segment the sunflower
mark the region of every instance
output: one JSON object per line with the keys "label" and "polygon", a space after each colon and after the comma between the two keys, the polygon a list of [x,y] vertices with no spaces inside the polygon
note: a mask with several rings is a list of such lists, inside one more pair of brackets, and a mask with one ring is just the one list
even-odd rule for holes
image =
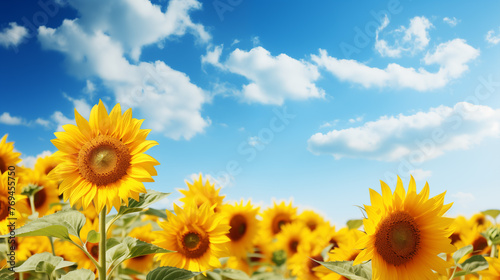
{"label": "sunflower", "polygon": [[54,155],[56,159],[62,161],[49,173],[54,180],[63,180],[59,187],[65,201],[69,199],[72,206],[78,201],[85,208],[93,201],[98,213],[107,205],[108,213],[113,206],[118,210],[123,202],[127,204],[130,197],[136,200],[140,199],[138,194],[146,192],[143,182],[153,182],[152,176],[157,175],[154,166],[159,164],[155,159],[143,153],[159,143],[155,141],[145,140],[150,130],[140,129],[143,120],[132,119],[132,109],[128,109],[122,116],[120,104],[115,105],[109,116],[103,104],[100,100],[98,104],[92,108],[89,121],[85,120],[75,109],[75,117],[77,126],[69,124],[63,126],[64,132],[55,132],[57,139],[53,139],[52,143],[59,149]]}
{"label": "sunflower", "polygon": [[[72,244],[68,242],[62,241],[56,241],[55,244],[56,255],[61,256],[66,260],[77,263],[79,269],[83,268],[88,269],[96,273],[97,269],[94,265],[90,258],[83,252]],[[81,246],[86,248],[89,254],[98,262],[99,256],[99,243],[95,243],[87,242],[87,236],[90,231],[93,230],[97,232],[99,227],[98,219],[94,220],[93,221],[87,218],[86,222],[80,232],[80,238],[83,242],[83,245],[79,240],[79,239],[73,236],[70,236],[73,241]]]}
{"label": "sunflower", "polygon": [[325,223],[325,221],[323,217],[314,211],[310,210],[305,210],[298,216],[298,220],[302,222],[312,231],[313,231],[318,227]]}
{"label": "sunflower", "polygon": [[215,189],[215,184],[211,184],[207,178],[204,185],[203,182],[202,174],[199,174],[199,179],[194,181],[192,184],[186,180],[186,184],[188,185],[188,190],[180,190],[178,191],[185,196],[179,200],[184,203],[184,207],[185,206],[192,203],[200,207],[203,203],[208,202],[212,205],[215,205],[215,212],[219,212],[222,205],[223,200],[225,196],[220,196],[219,193],[221,188]]}
{"label": "sunflower", "polygon": [[412,176],[407,194],[401,180],[398,176],[397,186],[393,195],[388,185],[381,181],[382,195],[370,189],[371,206],[364,205],[368,218],[363,220],[366,235],[361,238],[357,244],[356,248],[366,248],[354,259],[354,266],[371,259],[373,271],[373,279],[426,279],[435,278],[433,270],[445,276],[448,264],[437,255],[441,253],[451,253],[456,249],[449,238],[453,231],[450,227],[454,219],[441,217],[451,206],[451,204],[443,205],[445,192],[429,199],[429,190],[428,183],[417,195],[415,182]]}
{"label": "sunflower", "polygon": [[[154,263],[154,254],[145,255],[136,257],[129,259],[124,262],[124,267],[132,269],[138,272],[145,273],[149,272],[152,268]],[[149,223],[143,226],[134,228],[129,234],[129,236],[140,240],[145,242],[150,243],[155,239],[156,233],[152,232],[152,225]]]}
{"label": "sunflower", "polygon": [[480,232],[485,230],[492,225],[491,221],[488,220],[486,216],[482,213],[476,213],[470,218],[469,222],[472,226],[476,226]]}
{"label": "sunflower", "polygon": [[300,222],[297,221],[295,222],[283,225],[281,232],[276,235],[277,240],[276,245],[277,250],[285,250],[288,260],[290,258],[298,252],[298,248],[301,243],[312,233],[307,226]]}
{"label": "sunflower", "polygon": [[469,224],[469,228],[463,231],[461,235],[460,234],[461,239],[454,244],[457,248],[461,248],[468,245],[472,245],[473,249],[472,253],[468,254],[461,259],[463,261],[473,255],[483,255],[491,253],[491,245],[490,247],[487,240],[481,233],[483,232],[482,227],[475,224]]}
{"label": "sunflower", "polygon": [[14,151],[14,149],[13,142],[6,142],[8,134],[5,134],[0,141],[0,174],[2,174],[6,171],[7,171],[9,166],[14,166],[22,160],[18,157],[22,154]]}
{"label": "sunflower", "polygon": [[[23,225],[27,218],[26,213],[30,212],[26,196],[18,194],[13,194],[13,182],[17,183],[18,179],[14,177],[14,180],[10,179],[9,172],[8,170],[0,175],[0,235],[8,234],[11,231],[9,225],[12,221],[8,218],[16,218],[16,227],[19,227]],[[15,204],[11,206],[12,200],[8,199],[13,195]]]}
{"label": "sunflower", "polygon": [[246,257],[240,257],[233,256],[229,257],[225,265],[225,267],[242,271],[246,273],[247,275],[251,275],[252,274],[252,270],[248,262],[247,261]]}
{"label": "sunflower", "polygon": [[60,163],[60,158],[50,155],[51,156],[47,156],[38,158],[35,164],[34,168],[35,170],[44,174],[47,175]]}
{"label": "sunflower", "polygon": [[274,201],[274,206],[269,208],[262,213],[262,226],[263,238],[271,240],[281,231],[283,225],[290,223],[296,220],[296,216],[297,208],[292,206],[292,201],[287,206],[283,200],[279,205]]}
{"label": "sunflower", "polygon": [[[50,179],[44,174],[39,172],[32,169],[24,169],[20,176],[18,187],[19,192],[24,188],[30,186],[38,186],[43,188],[34,194],[34,205],[35,211],[39,213],[37,214],[41,217],[46,215],[50,209],[51,204],[60,202],[58,195],[58,186],[56,182]],[[30,210],[29,214],[33,214],[31,211],[31,203],[28,199]]]}
{"label": "sunflower", "polygon": [[190,205],[183,209],[174,204],[174,209],[176,216],[167,210],[168,222],[160,222],[159,225],[163,230],[157,232],[158,235],[153,244],[176,252],[168,253],[162,253],[155,255],[161,262],[161,266],[172,266],[198,272],[221,266],[218,258],[228,256],[226,244],[230,239],[227,237],[230,227],[225,221],[223,216],[214,213],[215,206],[208,203],[203,203],[199,208],[195,205]]}
{"label": "sunflower", "polygon": [[245,206],[243,200],[239,204],[235,203],[234,205],[224,204],[221,208],[221,213],[226,219],[230,227],[231,227],[227,235],[231,241],[227,245],[231,256],[245,257],[247,253],[251,251],[253,247],[253,241],[256,237],[257,231],[258,221],[256,217],[259,211],[259,207],[254,207],[249,200]]}
{"label": "sunflower", "polygon": [[489,265],[488,270],[479,272],[480,275],[483,276],[483,279],[494,280],[500,280],[500,259],[496,258],[486,257],[486,261],[487,260]]}
{"label": "sunflower", "polygon": [[[361,251],[361,250],[356,247],[356,245],[360,238],[364,236],[362,232],[356,229],[357,230],[349,230],[345,242],[340,244],[339,247],[332,250],[328,253],[328,261],[354,261]],[[318,267],[315,271],[319,274],[323,275],[321,279],[324,280],[343,280],[348,279],[322,266],[318,266]]]}
{"label": "sunflower", "polygon": [[315,271],[315,268],[321,266],[317,261],[324,261],[322,251],[329,245],[329,240],[325,238],[325,234],[320,231],[323,228],[319,227],[316,231],[312,232],[312,234],[305,236],[301,243],[298,245],[297,252],[289,261],[289,266],[292,272],[292,274],[297,276],[297,279],[304,280],[319,280],[323,274],[327,274]]}
{"label": "sunflower", "polygon": [[52,252],[51,244],[48,237],[44,236],[35,236],[33,237],[18,237],[16,241],[17,245],[16,252],[16,257],[18,261],[25,261],[31,256],[35,254],[46,252]]}

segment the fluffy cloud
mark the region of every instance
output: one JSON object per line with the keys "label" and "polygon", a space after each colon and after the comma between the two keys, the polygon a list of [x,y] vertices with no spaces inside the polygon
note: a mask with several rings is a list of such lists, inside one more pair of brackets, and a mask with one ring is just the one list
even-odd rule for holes
{"label": "fluffy cloud", "polygon": [[426,48],[430,40],[428,30],[433,26],[427,18],[423,17],[415,17],[411,19],[408,27],[401,26],[401,27],[388,33],[393,35],[395,39],[394,46],[389,46],[387,41],[379,38],[381,33],[389,24],[389,19],[386,14],[381,26],[376,30],[376,37],[375,48],[382,56],[393,57],[401,57],[402,53],[408,52],[413,54]]}
{"label": "fluffy cloud", "polygon": [[487,106],[475,105],[461,101],[453,107],[441,106],[436,108],[432,108],[427,112],[419,112],[412,115],[384,116],[375,121],[367,122],[361,126],[338,130],[333,130],[325,134],[317,133],[308,140],[308,149],[315,154],[331,154],[337,159],[345,157],[352,158],[364,158],[385,161],[396,161],[406,157],[410,158],[410,162],[420,162],[437,157],[448,151],[468,149],[478,144],[487,137],[500,137],[500,109],[495,110]]}
{"label": "fluffy cloud", "polygon": [[395,63],[391,63],[384,69],[368,66],[355,60],[339,59],[329,56],[326,50],[319,49],[319,55],[312,55],[312,60],[319,66],[325,69],[341,80],[359,84],[367,88],[378,87],[411,88],[419,91],[423,91],[435,89],[443,87],[452,80],[460,77],[464,72],[468,70],[468,63],[476,58],[479,54],[479,50],[467,44],[465,40],[461,39],[456,39],[439,44],[433,53],[427,52],[423,60],[426,66],[436,64],[440,66],[438,72],[429,72],[423,68],[415,69],[411,67],[407,68]]}
{"label": "fluffy cloud", "polygon": [[28,35],[28,31],[24,26],[20,26],[16,23],[14,22],[10,22],[9,25],[10,27],[5,28],[1,31],[0,32],[0,46],[2,46],[6,48],[11,47],[9,46],[15,47],[22,43]]}
{"label": "fluffy cloud", "polygon": [[4,113],[0,115],[0,122],[1,124],[12,125],[21,125],[25,123],[23,119],[19,117],[17,117],[11,116],[9,112],[4,112]]}
{"label": "fluffy cloud", "polygon": [[297,60],[285,54],[274,56],[268,51],[262,47],[256,47],[248,51],[237,49],[231,52],[226,61],[221,64],[218,60],[222,49],[215,48],[213,51],[207,53],[202,59],[206,63],[212,64],[232,73],[238,74],[247,78],[250,82],[242,87],[239,93],[245,101],[266,104],[272,104],[281,105],[286,99],[297,100],[304,100],[310,98],[322,98],[325,94],[323,90],[316,87],[315,81],[319,79],[320,75],[316,66],[304,61]]}
{"label": "fluffy cloud", "polygon": [[22,155],[20,165],[25,167],[28,168],[34,168],[36,162],[38,158],[41,158],[52,155],[52,152],[50,151],[43,151],[43,152],[39,154],[36,156],[26,156]]}
{"label": "fluffy cloud", "polygon": [[[200,41],[206,42],[210,37],[202,25],[193,23],[188,14],[193,10],[201,8],[201,4],[194,0],[183,1],[179,0],[171,0],[165,12],[162,12],[159,6],[153,5],[147,0],[114,2],[69,0],[69,4],[79,10],[80,18],[72,20],[67,19],[57,28],[40,27],[38,38],[44,48],[65,53],[69,70],[75,75],[86,79],[93,76],[99,77],[105,86],[113,90],[116,100],[126,107],[138,108],[146,119],[146,126],[173,139],[188,139],[201,132],[210,124],[210,120],[201,117],[201,108],[203,104],[210,101],[207,93],[192,83],[187,75],[173,69],[160,60],[153,63],[139,62],[131,64],[126,57],[131,57],[135,60],[140,59],[140,51],[143,46],[176,36],[181,36],[188,32],[195,34]],[[57,112],[51,117],[55,120],[63,120],[64,115]]]}
{"label": "fluffy cloud", "polygon": [[461,21],[459,20],[455,17],[450,18],[448,17],[444,17],[443,19],[443,23],[444,22],[451,26],[452,27],[454,27]]}
{"label": "fluffy cloud", "polygon": [[500,43],[500,35],[495,35],[495,31],[493,30],[489,30],[486,35],[485,40],[489,43],[495,45],[499,43]]}
{"label": "fluffy cloud", "polygon": [[74,119],[70,119],[65,116],[62,112],[58,111],[57,111],[53,113],[51,117],[52,120],[55,124],[57,128],[56,127],[56,131],[64,131],[64,129],[62,127],[63,125],[70,124],[76,125],[76,121]]}

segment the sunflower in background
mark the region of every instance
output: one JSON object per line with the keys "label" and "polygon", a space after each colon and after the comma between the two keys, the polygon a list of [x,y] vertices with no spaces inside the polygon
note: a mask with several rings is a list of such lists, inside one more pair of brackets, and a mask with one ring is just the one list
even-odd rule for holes
{"label": "sunflower in background", "polygon": [[[154,262],[154,254],[148,254],[150,255],[145,255],[132,258],[124,261],[124,267],[134,270],[138,272],[147,274],[148,272],[152,270]],[[152,231],[152,225],[153,224],[149,223],[143,226],[134,228],[128,235],[129,236],[140,240],[145,242],[150,243],[156,238],[156,233]]]}
{"label": "sunflower in background", "polygon": [[488,220],[486,216],[482,213],[477,213],[473,215],[468,222],[472,225],[472,227],[476,226],[477,227],[479,231],[484,231],[493,224]]}
{"label": "sunflower in background", "polygon": [[230,240],[227,236],[230,228],[223,216],[214,212],[215,205],[211,205],[207,202],[198,207],[192,203],[183,209],[174,204],[175,215],[167,210],[168,221],[159,223],[159,226],[164,230],[155,232],[157,236],[153,243],[158,246],[176,252],[156,254],[156,259],[161,261],[161,266],[171,266],[185,269],[197,272],[203,271],[221,266],[218,258],[230,255],[227,250],[226,243]]}
{"label": "sunflower in background", "polygon": [[22,154],[14,151],[14,147],[13,142],[7,142],[6,143],[8,134],[5,134],[0,141],[0,174],[2,174],[7,171],[9,166],[15,166],[22,160],[18,157]]}
{"label": "sunflower in background", "polygon": [[283,226],[292,222],[296,220],[297,216],[297,208],[292,206],[292,201],[287,206],[283,200],[279,205],[275,202],[273,202],[273,207],[270,207],[261,214],[262,218],[261,226],[262,230],[262,237],[271,241],[272,241],[279,232],[281,232]]}
{"label": "sunflower in background", "polygon": [[298,221],[299,221],[303,223],[312,231],[326,223],[323,217],[314,211],[312,210],[305,210],[297,217]]}
{"label": "sunflower in background", "polygon": [[35,254],[46,252],[52,252],[52,247],[50,243],[49,238],[45,236],[36,236],[32,237],[17,237],[16,240],[17,245],[16,252],[16,257],[18,261],[25,261],[31,256]]}
{"label": "sunflower in background", "polygon": [[500,259],[496,258],[486,257],[486,261],[487,260],[489,265],[488,270],[479,272],[480,273],[478,274],[482,276],[482,279],[489,280],[496,280],[500,279]]}
{"label": "sunflower in background", "polygon": [[349,230],[347,227],[341,228],[341,229],[337,231],[335,226],[331,226],[329,222],[325,222],[325,223],[319,226],[315,231],[319,239],[328,241],[327,244],[330,248],[330,250],[334,250],[334,249],[339,247],[343,243],[347,242]]}
{"label": "sunflower in background", "polygon": [[230,240],[227,245],[231,256],[235,256],[241,258],[246,257],[247,253],[252,251],[253,246],[253,242],[257,235],[258,229],[258,223],[257,216],[259,212],[259,207],[254,207],[249,200],[245,206],[243,199],[239,204],[235,203],[234,205],[228,204],[221,205],[221,213],[225,218],[230,227],[229,232],[227,235]]}
{"label": "sunflower in background", "polygon": [[276,235],[276,249],[285,251],[287,256],[287,260],[294,256],[298,252],[298,248],[301,243],[306,241],[306,238],[312,233],[307,226],[300,222],[296,221],[291,223],[283,225],[281,229],[281,232]]}
{"label": "sunflower in background", "polygon": [[317,272],[315,268],[317,267],[321,267],[317,261],[325,261],[322,254],[323,250],[329,245],[329,240],[324,237],[328,234],[320,231],[327,229],[324,227],[319,227],[311,234],[305,236],[303,241],[299,245],[296,254],[292,256],[289,262],[289,267],[291,270],[293,275],[297,276],[297,279],[304,280],[320,280],[323,275],[328,273]]}
{"label": "sunflower in background", "polygon": [[184,203],[183,206],[184,207],[189,204],[193,204],[199,207],[207,201],[210,205],[215,205],[214,211],[219,212],[223,202],[224,196],[219,195],[221,188],[215,189],[215,184],[211,184],[207,178],[204,185],[203,182],[203,178],[200,172],[198,180],[195,179],[193,183],[186,181],[186,183],[188,186],[188,190],[180,190],[178,191],[185,196],[179,200]]}
{"label": "sunflower in background", "polygon": [[101,101],[91,109],[89,121],[85,119],[75,110],[76,125],[68,124],[63,126],[64,132],[55,132],[57,139],[53,139],[52,143],[59,149],[53,156],[61,162],[48,175],[55,180],[63,180],[58,188],[65,201],[69,199],[72,206],[79,201],[83,209],[93,202],[98,213],[107,205],[108,214],[113,206],[118,210],[123,202],[128,205],[129,197],[139,201],[139,193],[147,193],[143,182],[153,182],[152,176],[158,175],[154,166],[159,164],[155,159],[143,153],[159,143],[145,139],[151,130],[139,128],[144,120],[133,119],[131,108],[122,114],[120,104],[116,105],[109,114]]}
{"label": "sunflower in background", "polygon": [[41,157],[37,159],[36,164],[35,162],[34,170],[44,174],[47,175],[61,162],[59,158],[52,155],[49,156]]}
{"label": "sunflower in background", "polygon": [[491,246],[489,246],[486,238],[481,234],[485,230],[482,230],[483,227],[476,224],[469,223],[469,228],[463,231],[461,235],[461,239],[454,244],[458,249],[468,245],[472,245],[473,249],[472,253],[465,255],[460,261],[464,261],[468,258],[473,255],[481,255],[490,254],[491,250]]}
{"label": "sunflower in background", "polygon": [[9,176],[8,171],[0,174],[0,235],[8,234],[11,231],[8,226],[11,222],[8,218],[16,218],[16,227],[22,226],[27,219],[27,213],[31,213],[30,212],[28,204],[27,197],[23,195],[17,194],[14,195],[15,203],[15,207],[13,212],[9,210],[10,205],[9,198],[9,187],[12,186],[8,184],[15,181],[17,186],[18,179],[13,180],[9,180]]}
{"label": "sunflower in background", "polygon": [[428,279],[435,278],[434,271],[442,275],[446,275],[449,264],[437,255],[441,253],[450,253],[456,250],[449,238],[453,231],[450,227],[454,219],[441,217],[451,206],[451,204],[444,205],[444,193],[430,198],[428,183],[417,195],[415,182],[412,176],[407,193],[399,176],[394,194],[388,185],[381,181],[382,195],[370,189],[371,206],[364,205],[368,218],[363,220],[366,233],[357,244],[356,248],[366,248],[354,259],[354,266],[371,259],[372,263],[373,280],[386,279]]}
{"label": "sunflower in background", "polygon": [[[26,187],[33,186],[43,187],[39,191],[35,193],[34,198],[34,208],[39,217],[45,216],[49,211],[52,204],[61,202],[58,195],[58,185],[55,181],[51,180],[44,174],[38,171],[31,169],[27,168],[21,173],[17,190],[20,192]],[[33,214],[31,210],[32,208],[31,202],[28,198],[28,204],[30,208],[28,214],[32,215]]]}

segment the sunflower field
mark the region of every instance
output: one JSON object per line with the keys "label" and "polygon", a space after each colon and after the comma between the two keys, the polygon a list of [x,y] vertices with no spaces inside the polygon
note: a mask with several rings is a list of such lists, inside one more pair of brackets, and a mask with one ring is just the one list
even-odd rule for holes
{"label": "sunflower field", "polygon": [[39,159],[33,169],[19,166],[20,156],[4,134],[0,143],[0,268],[0,279],[135,280],[139,279],[156,280],[209,279],[213,280],[240,279],[270,280],[279,279],[315,280],[357,279],[500,279],[500,261],[498,252],[500,241],[499,210],[486,210],[471,217],[449,217],[445,215],[452,205],[444,203],[445,193],[430,197],[429,185],[417,186],[413,177],[407,183],[398,178],[396,186],[390,186],[381,181],[381,190],[368,189],[371,204],[360,207],[364,216],[363,220],[349,220],[346,225],[333,225],[316,212],[295,207],[292,201],[274,201],[271,207],[262,209],[246,199],[233,204],[226,202],[224,194],[202,174],[183,189],[181,203],[165,210],[150,208],[152,204],[165,198],[169,194],[147,189],[144,183],[152,182],[159,162],[146,152],[159,143],[146,139],[150,130],[141,128],[142,120],[134,119],[130,108],[123,113],[119,103],[109,113],[101,102],[92,108],[88,121],[75,110],[75,124],[63,125],[64,132],[56,132],[52,142],[58,151],[51,156]]}

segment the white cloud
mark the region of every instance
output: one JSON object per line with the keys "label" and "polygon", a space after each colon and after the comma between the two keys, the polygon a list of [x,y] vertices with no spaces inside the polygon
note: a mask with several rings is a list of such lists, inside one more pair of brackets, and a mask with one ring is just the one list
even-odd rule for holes
{"label": "white cloud", "polygon": [[239,43],[240,41],[238,39],[234,39],[232,43],[231,42],[231,46],[232,46]]}
{"label": "white cloud", "polygon": [[255,36],[251,38],[252,43],[254,47],[256,47],[260,45],[261,44],[260,40],[258,36]]}
{"label": "white cloud", "polygon": [[[70,70],[74,74],[83,78],[96,76],[102,79],[103,84],[114,91],[116,101],[121,103],[124,108],[130,107],[138,109],[146,119],[145,126],[174,139],[189,139],[198,133],[202,133],[211,121],[201,116],[201,106],[210,100],[208,93],[192,83],[187,75],[173,69],[161,61],[147,63],[142,61],[132,65],[126,58],[127,54],[135,60],[139,60],[141,47],[174,36],[181,36],[188,32],[194,33],[201,42],[206,42],[211,38],[202,25],[193,23],[189,16],[190,11],[202,8],[201,4],[194,0],[171,0],[165,13],[161,12],[160,7],[152,4],[147,0],[110,2],[104,1],[82,1],[70,0],[69,4],[78,10],[81,17],[73,20],[65,19],[60,27],[54,29],[42,26],[39,29],[38,38],[45,49],[55,50],[64,53]],[[60,119],[65,116],[56,111],[52,119]]]}
{"label": "white cloud", "polygon": [[52,155],[52,152],[47,150],[46,150],[36,156],[21,156],[22,162],[21,160],[20,165],[25,167],[28,168],[34,168],[36,162],[38,158],[41,158]]}
{"label": "white cloud", "polygon": [[11,116],[9,112],[5,112],[1,115],[0,116],[0,123],[8,125],[21,125],[25,124],[25,122],[22,118],[13,116]]}
{"label": "white cloud", "polygon": [[202,9],[202,4],[195,0],[170,0],[167,9],[163,13],[161,7],[153,4],[147,0],[109,1],[91,0],[87,1],[75,0],[67,0],[68,4],[75,8],[81,16],[78,20],[78,24],[84,28],[86,33],[91,34],[95,32],[100,32],[112,38],[120,43],[125,53],[130,54],[135,61],[139,59],[142,47],[148,45],[156,43],[162,40],[171,38],[175,36],[182,36],[188,32],[193,33],[201,42],[206,42],[210,39],[210,35],[201,24],[193,23],[189,15],[191,11]]}
{"label": "white cloud", "polygon": [[[286,99],[297,100],[304,100],[310,98],[323,98],[325,94],[323,90],[316,87],[314,82],[319,79],[320,75],[316,66],[304,61],[300,61],[283,54],[276,56],[272,56],[269,51],[261,47],[256,47],[248,51],[237,49],[232,52],[224,63],[219,64],[226,70],[239,75],[243,76],[251,82],[244,86],[239,93],[246,102],[282,105]],[[218,61],[211,63],[217,65]]]}
{"label": "white cloud", "polygon": [[349,123],[354,123],[363,121],[363,117],[362,116],[358,117],[349,119]]}
{"label": "white cloud", "polygon": [[88,80],[86,80],[86,85],[84,89],[83,88],[83,92],[89,95],[90,99],[92,99],[94,94],[96,90],[96,86],[95,85],[92,81]]}
{"label": "white cloud", "polygon": [[65,130],[61,127],[64,125],[68,124],[72,124],[76,125],[76,121],[74,119],[70,119],[65,116],[62,112],[58,111],[57,111],[52,114],[51,119],[55,122],[56,126],[57,126],[56,131],[63,131]]}
{"label": "white cloud", "polygon": [[221,46],[214,46],[211,51],[208,47],[207,49],[207,53],[201,57],[201,60],[202,64],[211,64],[217,67],[222,68],[223,68],[223,65],[219,62],[221,54],[223,49],[223,45],[219,45]]}
{"label": "white cloud", "polygon": [[85,99],[76,99],[71,97],[64,93],[63,92],[63,96],[68,100],[73,103],[73,107],[78,111],[78,113],[88,120],[90,116],[91,108],[91,107],[87,102]]}
{"label": "white cloud", "polygon": [[416,181],[423,181],[427,179],[432,176],[432,171],[428,170],[418,169],[413,169],[415,170],[410,170],[409,173],[413,176]]}
{"label": "white cloud", "polygon": [[338,130],[333,130],[325,134],[317,133],[308,139],[308,149],[315,154],[331,154],[337,159],[345,157],[352,158],[364,158],[385,161],[395,161],[408,158],[411,163],[419,163],[439,156],[448,151],[469,149],[479,144],[487,137],[500,137],[500,109],[495,110],[487,106],[475,105],[465,102],[459,102],[454,107],[440,106],[436,108],[432,108],[427,112],[419,112],[412,115],[384,116],[375,121],[367,122],[361,126]]}
{"label": "white cloud", "polygon": [[499,35],[495,35],[495,31],[493,30],[489,30],[486,35],[485,40],[489,43],[495,45],[499,43],[500,43],[500,33]]}
{"label": "white cloud", "polygon": [[408,27],[401,26],[401,27],[388,33],[393,35],[395,39],[394,46],[390,46],[386,40],[379,38],[381,33],[389,24],[389,19],[386,15],[380,27],[376,31],[376,37],[375,48],[382,56],[391,57],[401,57],[402,53],[409,53],[413,54],[426,48],[429,43],[430,39],[428,30],[433,26],[427,18],[423,17],[415,17],[411,19]]}
{"label": "white cloud", "polygon": [[443,19],[443,23],[444,22],[451,26],[452,27],[454,27],[461,21],[459,20],[455,17],[450,18],[448,17],[444,17]]}
{"label": "white cloud", "polygon": [[248,142],[249,145],[253,147],[258,146],[260,144],[262,144],[262,142],[258,136],[252,136],[254,137],[249,137],[247,142]]}
{"label": "white cloud", "polygon": [[0,31],[0,45],[6,48],[11,47],[9,46],[15,47],[22,43],[28,35],[28,31],[24,26],[20,26],[16,23],[14,22],[10,22],[9,25],[11,27],[7,27]]}
{"label": "white cloud", "polygon": [[417,70],[411,67],[407,68],[395,63],[391,63],[384,69],[368,66],[355,60],[339,59],[329,56],[326,50],[319,49],[319,55],[312,55],[312,60],[319,66],[325,69],[341,80],[351,82],[362,85],[366,88],[378,87],[409,88],[421,91],[431,90],[443,87],[452,80],[460,77],[464,72],[468,70],[468,63],[476,58],[479,54],[479,50],[467,44],[465,40],[461,39],[456,39],[439,44],[433,53],[427,52],[423,60],[426,66],[435,64],[439,65],[439,70],[433,73],[421,68]]}
{"label": "white cloud", "polygon": [[36,124],[46,127],[49,127],[50,126],[50,122],[51,121],[47,120],[41,118],[37,118],[35,121]]}
{"label": "white cloud", "polygon": [[334,120],[330,122],[325,122],[322,124],[321,124],[319,128],[322,129],[322,128],[326,128],[336,126],[339,122],[341,120],[335,119],[337,120]]}

